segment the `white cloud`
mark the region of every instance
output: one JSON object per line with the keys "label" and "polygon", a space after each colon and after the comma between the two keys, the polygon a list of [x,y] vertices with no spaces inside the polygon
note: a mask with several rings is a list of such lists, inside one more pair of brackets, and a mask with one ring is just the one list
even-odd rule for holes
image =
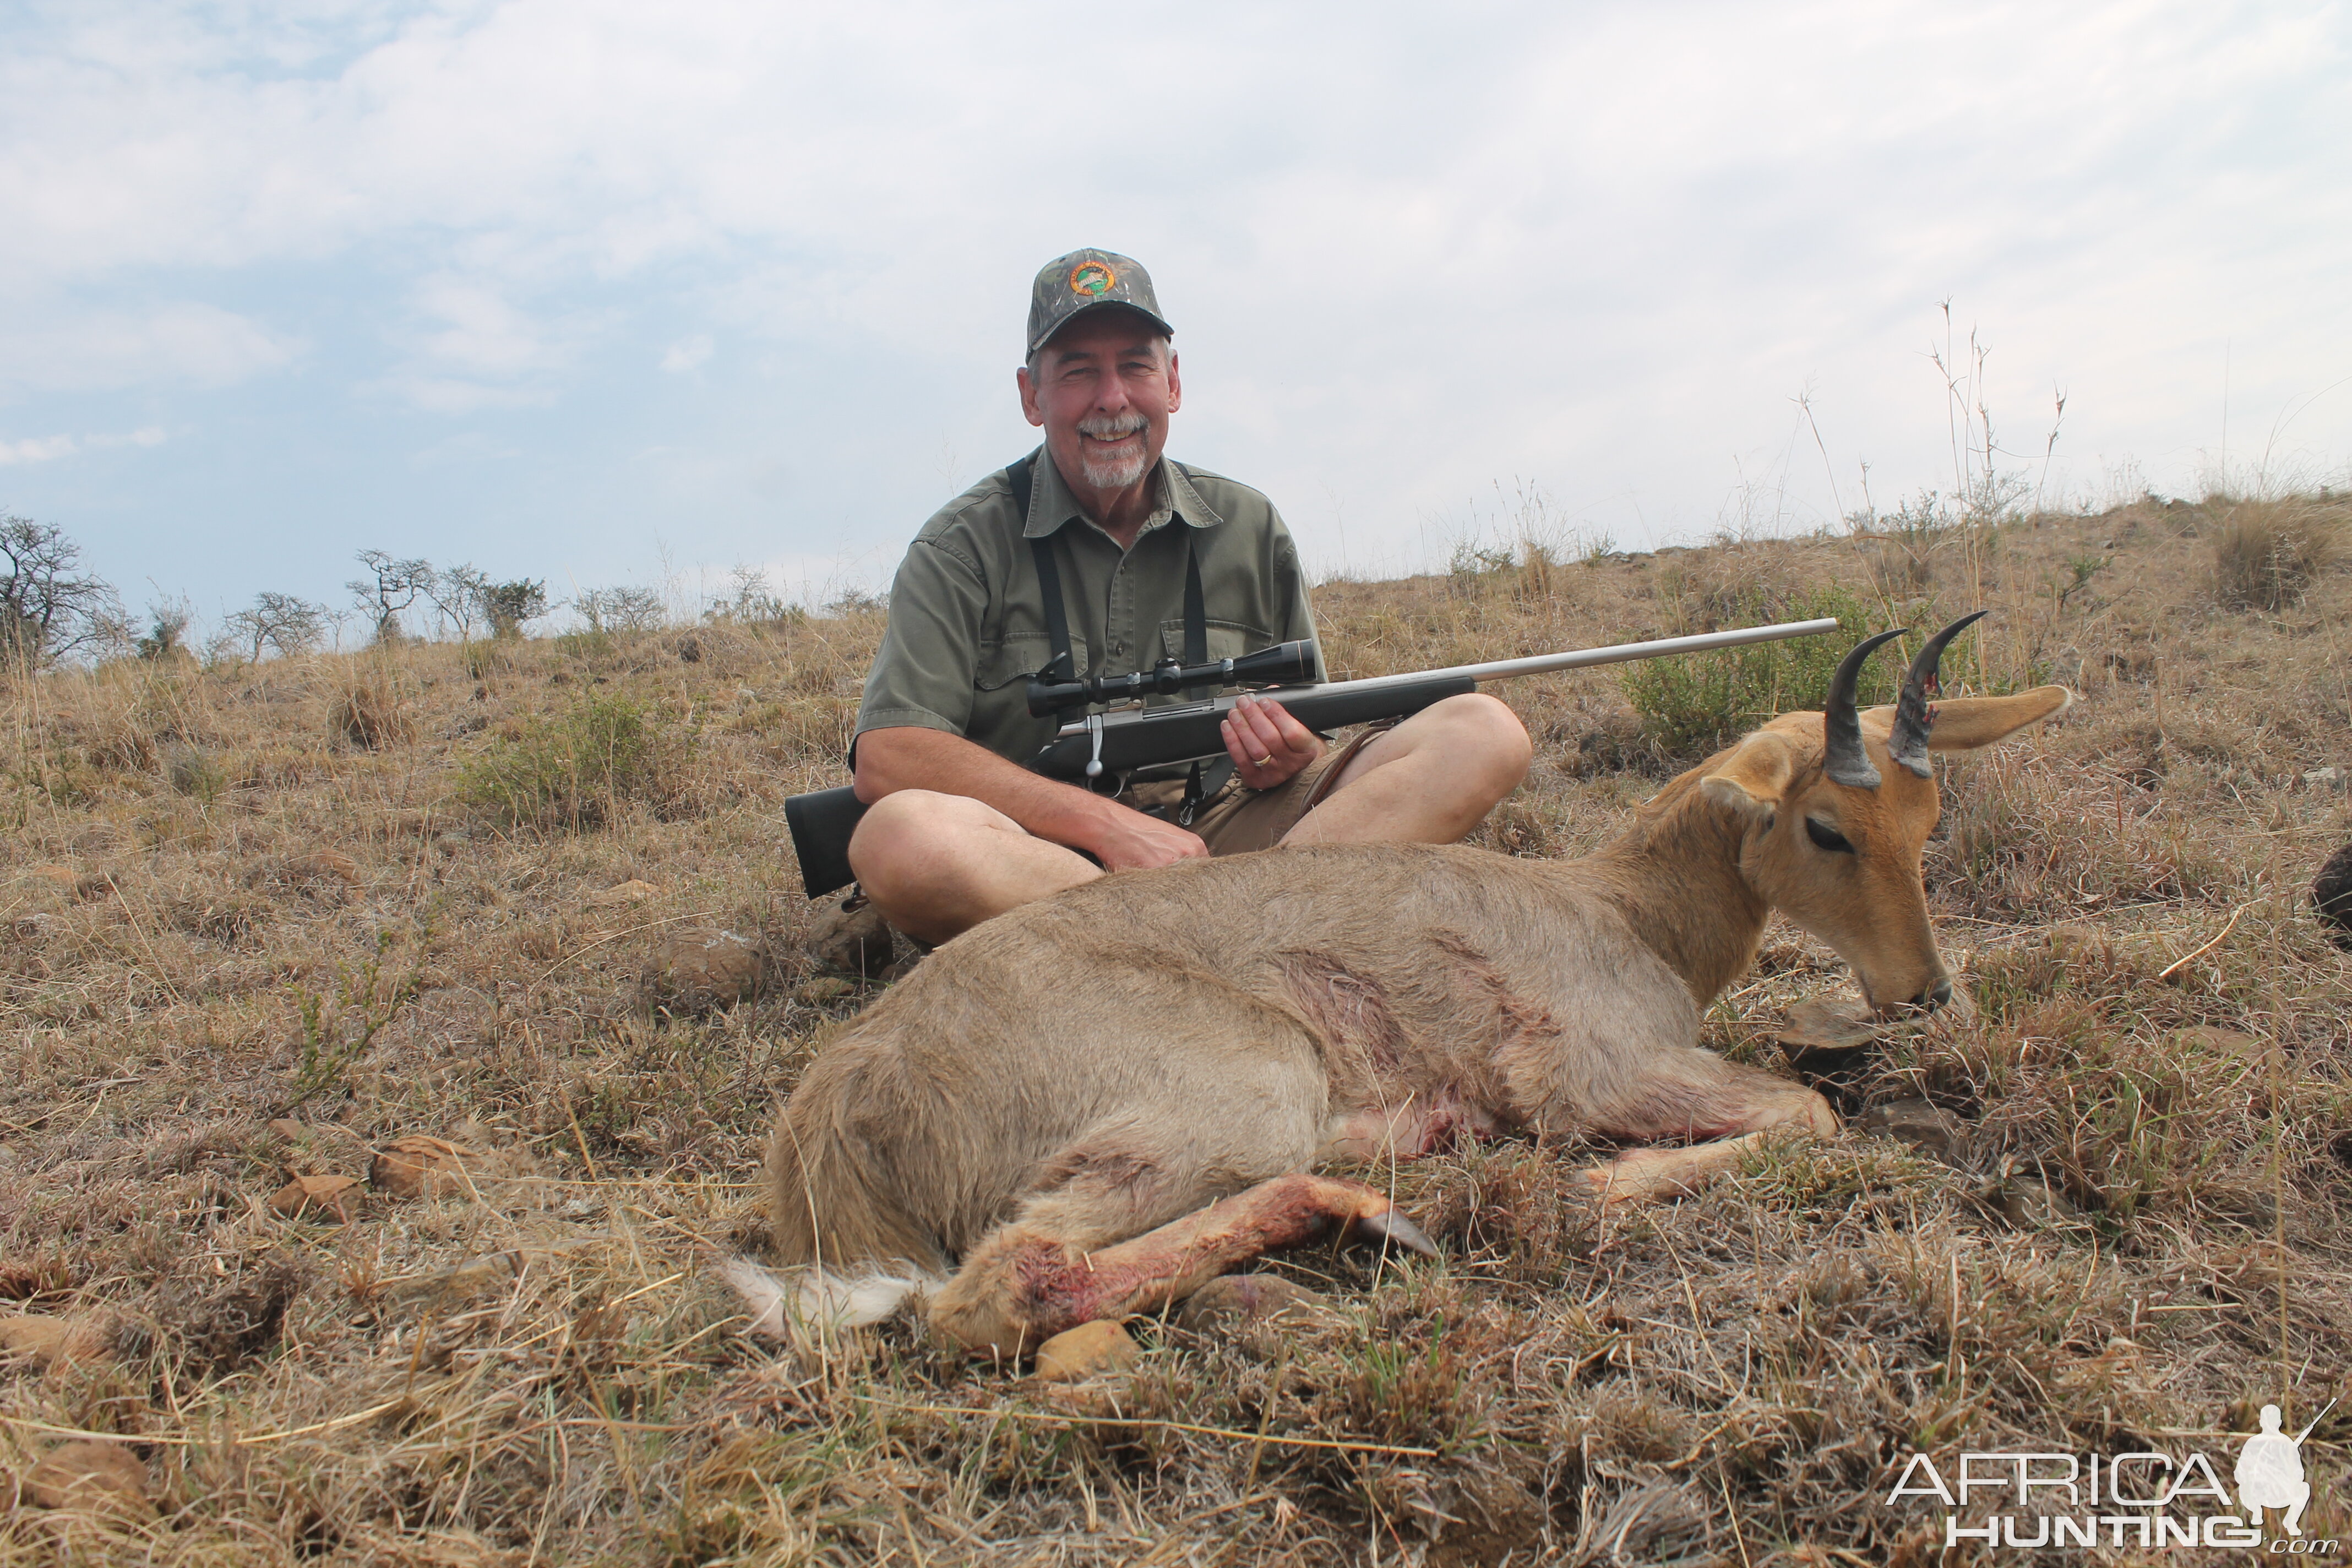
{"label": "white cloud", "polygon": [[0,386],[42,391],[89,391],[156,385],[227,386],[294,363],[306,347],[300,337],[205,302],[186,300],[124,307],[87,303],[78,299],[44,293],[7,301],[7,313],[0,318]]}
{"label": "white cloud", "polygon": [[[1177,449],[1268,489],[1317,556],[1396,559],[1496,479],[1525,475],[1625,541],[1702,526],[1768,488],[1801,521],[1853,504],[1864,458],[1880,494],[1946,480],[1942,391],[1923,354],[1945,297],[1993,343],[1986,395],[2012,447],[2038,451],[2053,385],[2071,393],[2056,472],[2075,484],[2131,456],[2172,487],[2217,458],[2226,358],[2232,449],[2352,367],[2352,306],[2339,282],[2352,223],[2345,14],[2335,5],[2131,0],[2084,6],[1683,3],[1326,9],[1206,4],[1073,30],[1038,4],[829,8],[731,0],[663,9],[626,0],[463,0],[257,7],[80,2],[8,26],[0,85],[0,380],[31,390],[229,386],[292,367],[454,421],[553,407],[528,456],[590,477],[649,473],[629,505],[668,504],[780,552],[843,541],[888,556],[946,487],[907,450],[969,452],[961,479],[1010,458],[1028,438],[1008,395],[1028,274],[1055,249],[1105,243],[1146,259],[1180,331],[1190,394]],[[673,462],[630,462],[678,433],[584,426],[574,412],[648,419],[635,398],[740,416]],[[2288,426],[2293,455],[2325,468],[2352,452],[2352,397],[2337,394]],[[1788,401],[1810,384],[1834,481]],[[374,396],[337,416],[354,432],[383,410]]]}
{"label": "white cloud", "polygon": [[660,368],[666,372],[675,374],[688,372],[698,367],[709,360],[714,351],[714,341],[709,333],[698,333],[672,343],[665,352],[660,362]]}
{"label": "white cloud", "polygon": [[147,447],[162,444],[168,437],[161,427],[148,426],[127,432],[77,436],[66,434],[14,440],[0,439],[0,467],[44,463],[71,457],[86,451],[131,447]]}
{"label": "white cloud", "polygon": [[69,434],[8,441],[0,440],[0,466],[41,463],[69,456],[80,448],[80,443]]}
{"label": "white cloud", "polygon": [[410,291],[408,319],[389,336],[404,351],[401,363],[379,384],[428,413],[457,414],[541,405],[554,400],[561,379],[601,331],[601,317],[591,311],[530,311],[509,299],[511,289],[478,278],[442,272],[424,278]]}
{"label": "white cloud", "polygon": [[486,411],[518,409],[546,405],[555,400],[555,390],[548,386],[527,387],[503,386],[461,378],[403,373],[372,384],[369,389],[385,391],[424,412],[457,416],[471,415]]}
{"label": "white cloud", "polygon": [[82,449],[82,445],[68,435],[37,435],[16,442],[0,442],[0,466],[7,466],[11,463],[52,463]]}

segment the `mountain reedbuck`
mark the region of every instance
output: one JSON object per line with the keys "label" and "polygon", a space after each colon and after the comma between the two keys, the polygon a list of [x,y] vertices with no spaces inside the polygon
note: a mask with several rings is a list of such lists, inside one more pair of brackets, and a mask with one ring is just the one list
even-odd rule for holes
{"label": "mountain reedbuck", "polygon": [[1863,641],[1840,664],[1823,712],[1782,715],[1664,787],[1622,837],[1590,858],[1548,864],[1457,846],[1361,845],[1291,847],[1107,878],[992,919],[944,946],[820,1053],[782,1113],[771,1154],[774,1231],[783,1261],[815,1268],[791,1296],[737,1269],[775,1331],[795,1310],[867,1322],[919,1291],[935,1329],[979,1353],[1016,1355],[1083,1321],[1158,1310],[1267,1250],[1339,1231],[1429,1251],[1428,1240],[1370,1185],[1313,1173],[1324,1160],[1422,1154],[1460,1130],[1686,1145],[1633,1148],[1586,1173],[1608,1203],[1689,1191],[1736,1167],[1743,1148],[1773,1128],[1832,1134],[1838,1119],[1812,1089],[1698,1048],[1700,1013],[1748,968],[1774,909],[1839,951],[1878,1010],[1940,1005],[1952,989],[1928,926],[1920,854],[1939,813],[1930,752],[1975,751],[2066,707],[2065,688],[1932,703],[1942,647],[1973,616],[1925,643],[1894,706],[1855,710],[1861,663],[1892,631]]}

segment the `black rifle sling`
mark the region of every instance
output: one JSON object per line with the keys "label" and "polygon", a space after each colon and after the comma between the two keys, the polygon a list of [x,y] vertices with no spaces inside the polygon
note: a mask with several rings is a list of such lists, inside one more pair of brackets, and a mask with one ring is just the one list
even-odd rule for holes
{"label": "black rifle sling", "polygon": [[[1207,662],[1204,597],[1196,552],[1188,525],[1186,543],[1187,563],[1184,612],[1184,663],[1191,667]],[[1173,818],[1179,825],[1189,828],[1203,798],[1203,763],[1195,760],[1188,772],[1185,794]],[[1208,695],[1208,689],[1194,687],[1184,692],[1188,700]]]}
{"label": "black rifle sling", "polygon": [[1204,598],[1199,565],[1188,524],[1187,542],[1187,581],[1185,594],[1185,662],[1197,665],[1207,662]]}
{"label": "black rifle sling", "polygon": [[[1188,523],[1186,533],[1186,581],[1184,592],[1184,664],[1196,667],[1208,662],[1204,595],[1193,534]],[[1179,826],[1190,827],[1203,796],[1203,764],[1196,760],[1189,769],[1185,794],[1174,816]],[[1194,686],[1183,694],[1190,700],[1214,694],[1213,689]]]}
{"label": "black rifle sling", "polygon": [[[1049,642],[1049,669],[1058,663],[1068,670],[1067,679],[1082,678],[1074,664],[1065,602],[1050,535],[1034,537],[1030,540]],[[1034,457],[1022,458],[1005,471],[1018,513],[1025,524],[1032,491]]]}
{"label": "black rifle sling", "polygon": [[[1076,669],[1057,562],[1051,548],[1051,534],[1030,538],[1046,626],[1050,660],[1067,668],[1070,679],[1082,679],[1085,673]],[[1197,557],[1188,526],[1183,615],[1183,660],[1195,667],[1207,661],[1205,600]],[[1005,471],[1017,514],[1026,522],[1032,491],[1034,454],[1010,466]],[[1188,826],[1202,795],[1202,763],[1193,763],[1177,820]],[[1187,697],[1204,695],[1205,688],[1188,689]]]}

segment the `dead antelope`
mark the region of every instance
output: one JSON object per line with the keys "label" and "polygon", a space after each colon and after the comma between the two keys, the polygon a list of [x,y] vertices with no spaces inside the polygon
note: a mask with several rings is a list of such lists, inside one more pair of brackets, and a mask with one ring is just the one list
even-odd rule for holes
{"label": "dead antelope", "polygon": [[[786,1263],[817,1266],[796,1299],[806,1307],[870,1321],[911,1289],[927,1294],[933,1326],[977,1352],[1017,1355],[1079,1322],[1156,1310],[1264,1252],[1341,1228],[1425,1249],[1428,1242],[1371,1187],[1312,1173],[1329,1157],[1422,1154],[1457,1129],[1694,1144],[1631,1150],[1589,1173],[1595,1192],[1612,1201],[1687,1190],[1735,1167],[1743,1145],[1775,1127],[1833,1133],[1837,1118],[1812,1090],[1696,1047],[1700,1012],[1748,968],[1773,909],[1836,948],[1878,1009],[1941,1004],[1951,989],[1930,930],[1920,873],[1922,846],[1939,812],[1929,752],[1974,751],[2063,709],[2064,688],[1931,704],[1942,647],[1973,616],[1926,642],[1895,706],[1855,711],[1860,665],[1892,632],[1863,641],[1840,664],[1824,712],[1782,715],[1662,789],[1622,837],[1586,859],[1546,864],[1454,846],[1372,845],[1295,847],[1108,878],[993,919],[945,945],[818,1056],[782,1114],[771,1155],[775,1237]],[[847,1297],[844,1273],[908,1277]]]}

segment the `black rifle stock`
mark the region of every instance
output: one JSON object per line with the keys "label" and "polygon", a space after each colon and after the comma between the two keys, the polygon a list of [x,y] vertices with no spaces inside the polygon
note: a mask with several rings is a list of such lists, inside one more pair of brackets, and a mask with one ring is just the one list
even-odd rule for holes
{"label": "black rifle stock", "polygon": [[[1473,691],[1484,680],[1643,659],[1835,631],[1835,619],[1817,619],[1391,676],[1261,689],[1257,696],[1279,702],[1307,728],[1322,733],[1353,724],[1408,717],[1448,697]],[[1225,754],[1220,723],[1236,698],[1225,694],[1211,700],[1091,714],[1067,724],[1024,765],[1042,774],[1073,783],[1119,778],[1138,769],[1178,765]],[[866,808],[847,785],[789,797],[785,804],[787,822],[807,894],[818,898],[855,879],[845,856],[849,837]],[[1147,682],[1140,673],[1122,681]]]}

